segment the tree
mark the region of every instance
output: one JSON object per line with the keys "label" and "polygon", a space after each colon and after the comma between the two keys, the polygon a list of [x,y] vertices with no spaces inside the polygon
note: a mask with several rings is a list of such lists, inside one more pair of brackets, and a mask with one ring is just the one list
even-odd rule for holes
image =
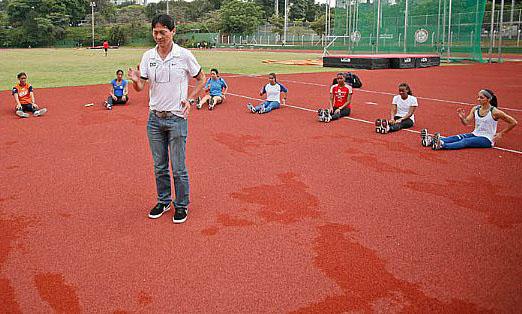
{"label": "tree", "polygon": [[323,35],[325,32],[325,25],[326,19],[325,15],[321,15],[320,17],[313,22],[311,23],[310,27],[319,35]]}
{"label": "tree", "polygon": [[249,0],[244,1],[236,0],[229,0],[221,8],[221,30],[226,33],[244,34],[247,35],[253,33],[261,23],[263,13],[261,8],[255,3]]}

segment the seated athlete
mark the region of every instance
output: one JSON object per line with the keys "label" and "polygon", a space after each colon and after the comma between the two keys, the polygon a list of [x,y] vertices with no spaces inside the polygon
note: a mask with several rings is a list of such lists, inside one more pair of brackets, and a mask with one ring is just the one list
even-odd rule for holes
{"label": "seated athlete", "polygon": [[351,86],[345,83],[345,77],[343,73],[337,73],[337,84],[332,85],[330,88],[330,93],[329,108],[323,109],[318,109],[318,117],[319,121],[327,123],[345,116],[349,116],[351,112],[351,100],[353,91]]}
{"label": "seated athlete", "polygon": [[418,105],[417,98],[413,96],[411,89],[407,83],[401,83],[399,86],[399,95],[394,96],[392,101],[391,116],[391,120],[381,119],[377,119],[375,123],[377,133],[385,134],[391,132],[399,131],[401,129],[411,128],[414,124],[414,113]]}
{"label": "seated athlete", "polygon": [[12,94],[15,100],[16,108],[16,113],[19,117],[24,118],[28,118],[30,115],[26,112],[31,112],[35,116],[41,116],[47,112],[47,108],[40,108],[36,105],[34,91],[31,84],[27,83],[27,77],[26,73],[22,72],[17,75],[19,82],[14,86],[12,90]]}
{"label": "seated athlete", "polygon": [[204,89],[207,94],[201,99],[200,99],[196,105],[196,109],[201,109],[203,105],[208,102],[208,106],[209,110],[213,110],[216,105],[224,102],[226,94],[228,87],[224,79],[220,77],[217,69],[211,69],[210,74],[211,76],[206,83]]}
{"label": "seated athlete", "polygon": [[[505,134],[510,131],[517,125],[517,121],[512,117],[497,108],[497,98],[492,90],[484,89],[478,92],[478,99],[479,105],[473,107],[467,116],[465,110],[460,107],[457,111],[462,124],[467,125],[473,120],[475,124],[474,132],[447,137],[441,137],[439,133],[435,133],[433,137],[429,135],[427,129],[421,130],[421,144],[424,146],[431,146],[433,150],[448,149],[477,148],[490,148],[494,146],[495,141],[500,139]],[[501,131],[497,133],[497,125],[499,118],[509,125]]]}
{"label": "seated athlete", "polygon": [[112,106],[120,104],[126,104],[129,99],[128,94],[128,86],[127,81],[123,79],[123,70],[117,70],[116,75],[117,75],[116,79],[113,79],[110,84],[111,86],[110,91],[110,95],[105,102],[105,105],[108,110],[112,110]]}
{"label": "seated athlete", "polygon": [[269,81],[262,89],[260,92],[260,96],[267,94],[267,100],[255,107],[251,103],[247,104],[247,108],[253,113],[257,113],[261,114],[269,112],[276,109],[279,109],[281,104],[285,106],[288,91],[286,87],[277,81],[275,73],[270,73],[268,77]]}

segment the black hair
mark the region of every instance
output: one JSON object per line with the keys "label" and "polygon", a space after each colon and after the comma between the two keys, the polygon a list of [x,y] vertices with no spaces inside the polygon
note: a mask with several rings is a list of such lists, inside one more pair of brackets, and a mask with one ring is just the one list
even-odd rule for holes
{"label": "black hair", "polygon": [[488,89],[483,89],[486,91],[491,94],[492,98],[488,101],[490,101],[490,105],[496,108],[497,106],[498,108],[498,102],[497,98],[495,94],[492,90]]}
{"label": "black hair", "polygon": [[407,94],[409,95],[413,95],[413,93],[410,87],[407,83],[402,83],[398,85],[399,89],[402,87],[406,88],[407,90]]}
{"label": "black hair", "polygon": [[19,80],[22,76],[26,76],[27,78],[27,74],[24,72],[22,72],[18,74],[17,77]]}
{"label": "black hair", "polygon": [[268,76],[273,76],[274,77],[274,81],[278,82],[277,81],[276,74],[273,72],[268,74],[270,75]]}
{"label": "black hair", "polygon": [[152,29],[158,24],[162,25],[169,29],[171,31],[173,31],[175,28],[175,22],[174,18],[169,15],[165,14],[161,14],[156,16],[152,19],[151,26],[152,24]]}
{"label": "black hair", "polygon": [[215,72],[217,76],[218,75],[219,77],[219,73],[217,69],[213,68],[209,71],[211,72]]}
{"label": "black hair", "polygon": [[119,75],[117,74],[121,72],[123,75],[123,70],[119,69],[116,71],[116,75]]}

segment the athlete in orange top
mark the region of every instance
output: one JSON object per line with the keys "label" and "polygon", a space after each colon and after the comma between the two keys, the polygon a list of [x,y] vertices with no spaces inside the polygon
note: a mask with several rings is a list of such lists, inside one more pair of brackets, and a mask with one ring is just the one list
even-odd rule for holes
{"label": "athlete in orange top", "polygon": [[17,75],[19,82],[14,86],[12,90],[12,94],[15,100],[16,106],[16,113],[19,117],[26,118],[30,116],[25,112],[32,112],[34,116],[40,116],[46,113],[48,109],[44,108],[40,109],[36,104],[33,89],[31,85],[27,83],[27,77],[26,73],[22,72]]}

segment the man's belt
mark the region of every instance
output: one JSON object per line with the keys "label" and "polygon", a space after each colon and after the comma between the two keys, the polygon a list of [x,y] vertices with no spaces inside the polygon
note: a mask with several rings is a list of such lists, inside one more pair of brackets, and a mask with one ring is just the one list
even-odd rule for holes
{"label": "man's belt", "polygon": [[163,111],[151,110],[157,117],[162,118],[166,118],[174,116],[175,114],[169,111]]}

